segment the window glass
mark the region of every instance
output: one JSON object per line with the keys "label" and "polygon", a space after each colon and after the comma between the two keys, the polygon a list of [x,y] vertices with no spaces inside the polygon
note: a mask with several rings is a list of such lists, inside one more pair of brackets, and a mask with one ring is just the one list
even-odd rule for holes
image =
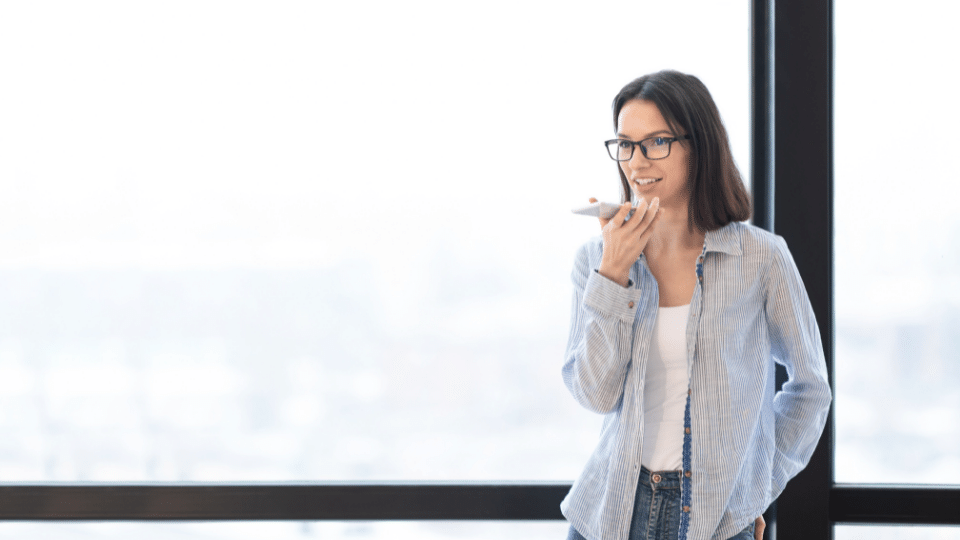
{"label": "window glass", "polygon": [[947,18],[928,16],[939,8],[935,2],[922,0],[908,10],[893,2],[836,1],[835,156],[836,447],[836,481],[844,482],[960,483],[960,295],[953,285],[960,273],[960,203],[954,154],[960,138],[954,127],[960,120],[960,107],[952,89],[960,72],[948,53],[960,49],[960,39]]}
{"label": "window glass", "polygon": [[569,213],[592,197],[616,201],[619,177],[601,142],[613,134],[609,103],[620,87],[641,74],[669,67],[699,75],[713,92],[731,133],[736,158],[744,169],[749,163],[748,3],[597,2],[568,9],[554,2],[259,2],[165,0],[3,3],[0,12],[0,299],[0,478],[9,481],[207,481],[365,479],[573,479],[597,441],[600,418],[577,407],[560,379],[570,306],[570,272],[576,247],[598,233],[597,221]]}

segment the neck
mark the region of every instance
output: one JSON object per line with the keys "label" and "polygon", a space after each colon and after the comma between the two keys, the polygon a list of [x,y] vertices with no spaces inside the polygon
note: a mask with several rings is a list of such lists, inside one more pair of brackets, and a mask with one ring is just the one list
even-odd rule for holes
{"label": "neck", "polygon": [[685,206],[681,208],[673,208],[665,209],[655,228],[644,252],[649,256],[653,256],[683,252],[695,249],[702,249],[705,234],[695,226],[691,227],[688,220],[688,208]]}

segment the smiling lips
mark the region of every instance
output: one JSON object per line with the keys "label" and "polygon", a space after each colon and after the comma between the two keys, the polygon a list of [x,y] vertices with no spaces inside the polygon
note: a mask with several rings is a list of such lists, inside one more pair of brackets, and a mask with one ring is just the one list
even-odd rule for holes
{"label": "smiling lips", "polygon": [[642,186],[651,184],[660,180],[661,179],[649,178],[642,178],[640,179],[634,179],[633,182],[637,184]]}

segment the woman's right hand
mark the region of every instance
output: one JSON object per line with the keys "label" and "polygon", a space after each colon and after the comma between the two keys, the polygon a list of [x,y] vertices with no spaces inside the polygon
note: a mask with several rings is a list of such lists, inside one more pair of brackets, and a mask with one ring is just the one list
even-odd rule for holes
{"label": "woman's right hand", "polygon": [[[659,207],[659,198],[654,198],[650,204],[641,198],[632,217],[627,222],[625,219],[633,207],[630,202],[623,203],[615,216],[609,219],[600,218],[603,241],[603,250],[601,262],[598,272],[605,277],[625,287],[629,284],[629,271],[635,261],[639,258],[651,236],[658,219],[663,212]],[[596,198],[590,198],[591,203],[596,202]]]}

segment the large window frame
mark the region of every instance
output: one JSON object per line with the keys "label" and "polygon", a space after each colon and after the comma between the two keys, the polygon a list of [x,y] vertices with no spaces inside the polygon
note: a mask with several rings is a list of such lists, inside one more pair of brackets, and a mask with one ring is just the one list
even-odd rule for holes
{"label": "large window frame", "polygon": [[[753,118],[752,183],[756,208],[754,222],[786,238],[809,294],[820,327],[832,384],[834,359],[833,280],[833,190],[832,134],[833,64],[833,0],[754,0],[751,5],[752,28]],[[529,483],[336,483],[303,483],[133,484],[88,483],[0,484],[0,520],[136,520],[141,521],[186,520],[561,520],[559,505],[571,484],[550,482]],[[809,466],[792,481],[768,515],[768,537],[783,540],[832,539],[834,524],[960,525],[960,487],[840,484],[834,482],[834,426],[832,413]]]}

